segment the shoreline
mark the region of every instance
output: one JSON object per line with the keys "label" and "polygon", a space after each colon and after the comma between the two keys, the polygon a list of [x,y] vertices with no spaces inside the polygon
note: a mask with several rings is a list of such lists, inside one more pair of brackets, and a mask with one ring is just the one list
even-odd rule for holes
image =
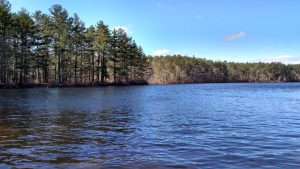
{"label": "shoreline", "polygon": [[18,89],[35,88],[75,88],[92,87],[97,87],[114,86],[124,86],[141,85],[149,85],[149,83],[147,82],[133,82],[131,83],[108,83],[90,84],[35,84],[19,85],[11,84],[3,85],[5,84],[0,84],[0,89]]}
{"label": "shoreline", "polygon": [[101,87],[118,86],[116,87],[129,86],[137,86],[156,85],[177,85],[196,84],[232,84],[237,83],[235,84],[246,83],[250,83],[248,84],[255,83],[299,83],[300,81],[278,81],[260,82],[256,81],[250,82],[240,81],[236,82],[232,82],[228,81],[229,82],[207,82],[187,83],[151,83],[147,82],[141,83],[132,83],[128,84],[122,83],[111,83],[93,84],[95,85],[89,84],[79,84],[75,85],[71,84],[32,84],[19,86],[17,85],[12,85],[12,84],[4,86],[3,84],[0,84],[0,89],[21,89],[40,88],[86,88]]}

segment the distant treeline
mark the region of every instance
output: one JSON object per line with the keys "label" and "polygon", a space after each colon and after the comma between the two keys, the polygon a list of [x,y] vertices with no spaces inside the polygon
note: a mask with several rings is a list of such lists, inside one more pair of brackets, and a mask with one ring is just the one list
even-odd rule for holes
{"label": "distant treeline", "polygon": [[36,85],[55,85],[62,86],[85,85],[145,83],[144,78],[148,65],[147,58],[143,52],[142,48],[136,44],[134,40],[122,29],[109,30],[109,27],[100,21],[94,26],[86,27],[77,14],[70,16],[65,8],[59,5],[53,5],[49,10],[50,14],[45,14],[40,11],[30,14],[27,10],[23,9],[16,13],[11,12],[11,4],[5,0],[0,0],[0,86],[5,87],[18,87]]}
{"label": "distant treeline", "polygon": [[165,84],[186,83],[203,83],[210,82],[214,83],[225,82],[291,82],[300,81],[300,64],[296,65],[287,65],[280,63],[240,63],[213,61],[199,58],[175,55],[173,56],[149,57],[150,69],[148,75],[148,82],[153,83]]}
{"label": "distant treeline", "polygon": [[108,26],[103,21],[99,21],[95,26],[90,26],[86,28],[84,23],[77,14],[70,16],[66,9],[59,5],[53,5],[49,10],[50,14],[45,14],[40,11],[37,11],[31,14],[25,9],[15,13],[11,11],[11,4],[6,0],[0,0],[0,88],[7,87],[54,86],[85,86],[119,84],[124,84],[171,83],[191,83],[214,82],[275,82],[296,81],[300,80],[300,65],[286,65],[278,63],[238,63],[216,62],[208,60],[190,57],[178,56],[154,57],[145,55],[142,48],[136,44],[134,40],[122,29],[118,29],[110,30]]}

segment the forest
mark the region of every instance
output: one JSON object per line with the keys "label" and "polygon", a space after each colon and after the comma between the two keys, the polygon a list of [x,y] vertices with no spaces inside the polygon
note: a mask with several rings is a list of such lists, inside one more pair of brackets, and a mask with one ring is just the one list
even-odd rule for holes
{"label": "forest", "polygon": [[10,88],[44,86],[86,86],[107,85],[154,84],[196,83],[215,82],[291,82],[300,81],[300,65],[287,65],[280,63],[237,63],[222,61],[213,61],[199,58],[175,55],[176,56],[148,56],[144,54],[142,47],[137,44],[123,29],[116,29],[110,30],[108,26],[103,21],[99,21],[95,26],[90,26],[86,27],[84,23],[77,14],[70,15],[67,10],[60,5],[54,5],[50,7],[49,14],[45,14],[38,10],[31,14],[25,8],[15,13],[11,11],[11,4],[6,0],[0,0],[0,88]]}
{"label": "forest", "polygon": [[215,61],[199,58],[176,55],[173,56],[149,57],[150,66],[148,73],[147,81],[150,83],[166,84],[187,83],[215,83],[238,82],[296,82],[300,81],[300,64],[288,65],[280,63],[238,63],[222,61]]}
{"label": "forest", "polygon": [[95,26],[90,26],[86,28],[84,23],[77,14],[70,16],[67,10],[60,5],[53,5],[49,10],[49,14],[45,14],[38,10],[31,15],[25,8],[16,13],[11,13],[11,4],[5,0],[0,0],[0,39],[1,43],[0,52],[0,83],[2,87],[12,87],[47,86],[67,86],[113,84],[132,84],[145,83],[144,77],[148,63],[142,48],[136,44],[136,43],[123,29],[111,30],[103,21],[99,21]]}

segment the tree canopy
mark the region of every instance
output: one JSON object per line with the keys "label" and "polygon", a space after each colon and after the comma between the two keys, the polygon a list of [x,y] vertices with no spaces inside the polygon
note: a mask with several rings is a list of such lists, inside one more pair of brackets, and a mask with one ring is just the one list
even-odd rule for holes
{"label": "tree canopy", "polygon": [[71,16],[61,5],[55,4],[49,10],[49,14],[45,14],[38,10],[31,15],[25,8],[16,13],[12,13],[10,3],[6,0],[0,0],[0,39],[1,43],[0,50],[0,86],[16,86],[18,87],[36,85],[61,85],[65,86],[74,85],[87,85],[110,84],[116,83],[121,84],[145,83],[144,76],[146,73],[147,58],[143,51],[127,33],[123,29],[111,30],[103,21],[99,21],[96,25],[86,28],[84,23],[76,13]]}
{"label": "tree canopy", "polygon": [[168,56],[150,57],[149,60],[151,66],[149,71],[148,80],[151,83],[187,83],[218,82],[216,83],[225,82],[291,82],[300,81],[300,65],[287,65],[280,63],[241,63],[214,61],[199,58],[176,55],[172,56]]}

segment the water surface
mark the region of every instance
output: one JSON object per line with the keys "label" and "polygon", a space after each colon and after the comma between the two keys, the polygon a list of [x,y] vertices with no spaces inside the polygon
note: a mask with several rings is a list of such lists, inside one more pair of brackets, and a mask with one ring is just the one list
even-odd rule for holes
{"label": "water surface", "polygon": [[48,88],[5,90],[0,90],[0,168],[124,168],[300,168],[300,83],[282,83],[270,84],[206,84],[184,85],[163,85],[85,88]]}

